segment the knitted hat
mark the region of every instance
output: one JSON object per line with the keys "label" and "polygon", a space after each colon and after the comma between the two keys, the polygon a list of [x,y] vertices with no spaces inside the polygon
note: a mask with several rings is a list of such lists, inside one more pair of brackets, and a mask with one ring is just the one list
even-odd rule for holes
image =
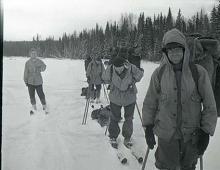
{"label": "knitted hat", "polygon": [[112,62],[115,67],[119,67],[123,66],[126,61],[124,58],[120,57],[115,57],[117,58],[114,58]]}

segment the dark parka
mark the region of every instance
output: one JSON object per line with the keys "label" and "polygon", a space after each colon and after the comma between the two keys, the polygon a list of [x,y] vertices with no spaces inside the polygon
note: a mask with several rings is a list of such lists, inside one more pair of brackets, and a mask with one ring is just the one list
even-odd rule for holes
{"label": "dark parka", "polygon": [[[184,141],[188,141],[191,137],[192,133],[197,129],[200,128],[208,134],[213,135],[215,130],[217,120],[217,116],[216,105],[211,85],[207,71],[202,67],[200,65],[196,65],[198,70],[199,75],[198,84],[198,91],[194,81],[192,75],[191,71],[189,67],[189,52],[184,35],[176,29],[173,29],[165,34],[163,40],[163,47],[167,44],[172,42],[176,42],[183,45],[185,48],[183,64],[182,68],[181,91],[181,125],[180,129],[184,139]],[[171,140],[175,133],[177,128],[177,88],[175,74],[173,68],[168,59],[166,55],[164,54],[162,62],[158,68],[153,72],[148,90],[143,104],[143,108],[142,112],[143,116],[143,126],[154,125],[154,133],[159,137],[167,141]],[[161,78],[161,82],[159,83],[158,75],[164,64],[164,71]],[[202,107],[201,102],[203,105]]]}

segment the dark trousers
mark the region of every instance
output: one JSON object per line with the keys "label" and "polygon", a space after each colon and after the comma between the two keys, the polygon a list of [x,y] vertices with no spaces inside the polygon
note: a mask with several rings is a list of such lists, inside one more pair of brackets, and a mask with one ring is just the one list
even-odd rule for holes
{"label": "dark trousers", "polygon": [[183,140],[173,140],[170,142],[164,141],[163,139],[159,138],[158,139],[158,147],[155,153],[156,162],[155,164],[158,169],[161,169],[174,170],[178,167],[180,167],[180,170],[195,170],[197,162],[198,157],[196,145],[195,144],[193,145],[191,140],[185,143],[184,144]]}
{"label": "dark trousers", "polygon": [[92,96],[91,94],[92,98],[96,99],[94,98],[99,98],[100,97],[101,89],[101,84],[97,85],[93,84],[91,84],[91,92]]}
{"label": "dark trousers", "polygon": [[32,105],[35,105],[36,103],[35,94],[35,90],[36,90],[39,97],[42,105],[45,105],[46,104],[45,95],[43,91],[43,89],[42,85],[32,85],[28,84],[28,88],[30,99]]}
{"label": "dark trousers", "polygon": [[[122,106],[117,105],[111,102],[110,105],[111,110],[112,114],[110,120],[109,128],[108,129],[109,133],[109,137],[112,138],[117,138],[120,132],[120,128],[118,124],[121,119],[121,110]],[[134,116],[135,103],[133,103],[127,106],[124,106],[124,116],[125,120],[123,124],[122,130],[122,134],[124,137],[129,139],[131,136],[133,132],[133,114]]]}

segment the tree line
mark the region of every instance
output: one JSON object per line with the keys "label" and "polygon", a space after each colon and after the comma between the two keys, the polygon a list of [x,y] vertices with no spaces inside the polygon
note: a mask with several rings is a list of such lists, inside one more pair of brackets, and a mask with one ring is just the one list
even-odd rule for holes
{"label": "tree line", "polygon": [[76,31],[72,34],[67,35],[65,32],[57,41],[53,37],[49,37],[44,40],[40,40],[40,35],[35,36],[32,41],[5,41],[3,51],[4,56],[27,56],[29,48],[33,47],[37,48],[40,56],[43,57],[64,58],[79,59],[84,59],[89,56],[100,56],[104,58],[110,57],[111,49],[118,46],[122,42],[126,42],[126,46],[131,48],[135,47],[140,49],[139,54],[143,59],[151,61],[159,61],[162,55],[161,48],[162,40],[164,33],[173,28],[177,28],[186,35],[197,33],[207,36],[219,39],[220,41],[220,0],[218,5],[213,7],[210,16],[202,10],[190,18],[186,18],[182,15],[182,11],[179,9],[177,17],[174,19],[170,7],[167,15],[159,14],[152,17],[145,16],[142,12],[137,18],[132,14],[122,15],[120,21],[116,22],[107,22],[104,30],[100,25],[96,24],[95,28],[89,30],[85,29],[78,33]]}

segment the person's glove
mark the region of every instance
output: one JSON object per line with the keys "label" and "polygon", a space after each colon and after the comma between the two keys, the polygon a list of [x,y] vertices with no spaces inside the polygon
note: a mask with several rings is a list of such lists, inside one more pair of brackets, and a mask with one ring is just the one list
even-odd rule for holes
{"label": "person's glove", "polygon": [[152,149],[153,149],[155,144],[156,144],[155,137],[153,133],[153,129],[154,125],[147,125],[145,129],[145,136],[146,142],[149,148]]}
{"label": "person's glove", "polygon": [[208,134],[202,130],[201,129],[199,130],[198,139],[197,147],[198,151],[198,155],[203,155],[209,143],[209,134]]}
{"label": "person's glove", "polygon": [[26,86],[28,86],[28,83],[25,83]]}

